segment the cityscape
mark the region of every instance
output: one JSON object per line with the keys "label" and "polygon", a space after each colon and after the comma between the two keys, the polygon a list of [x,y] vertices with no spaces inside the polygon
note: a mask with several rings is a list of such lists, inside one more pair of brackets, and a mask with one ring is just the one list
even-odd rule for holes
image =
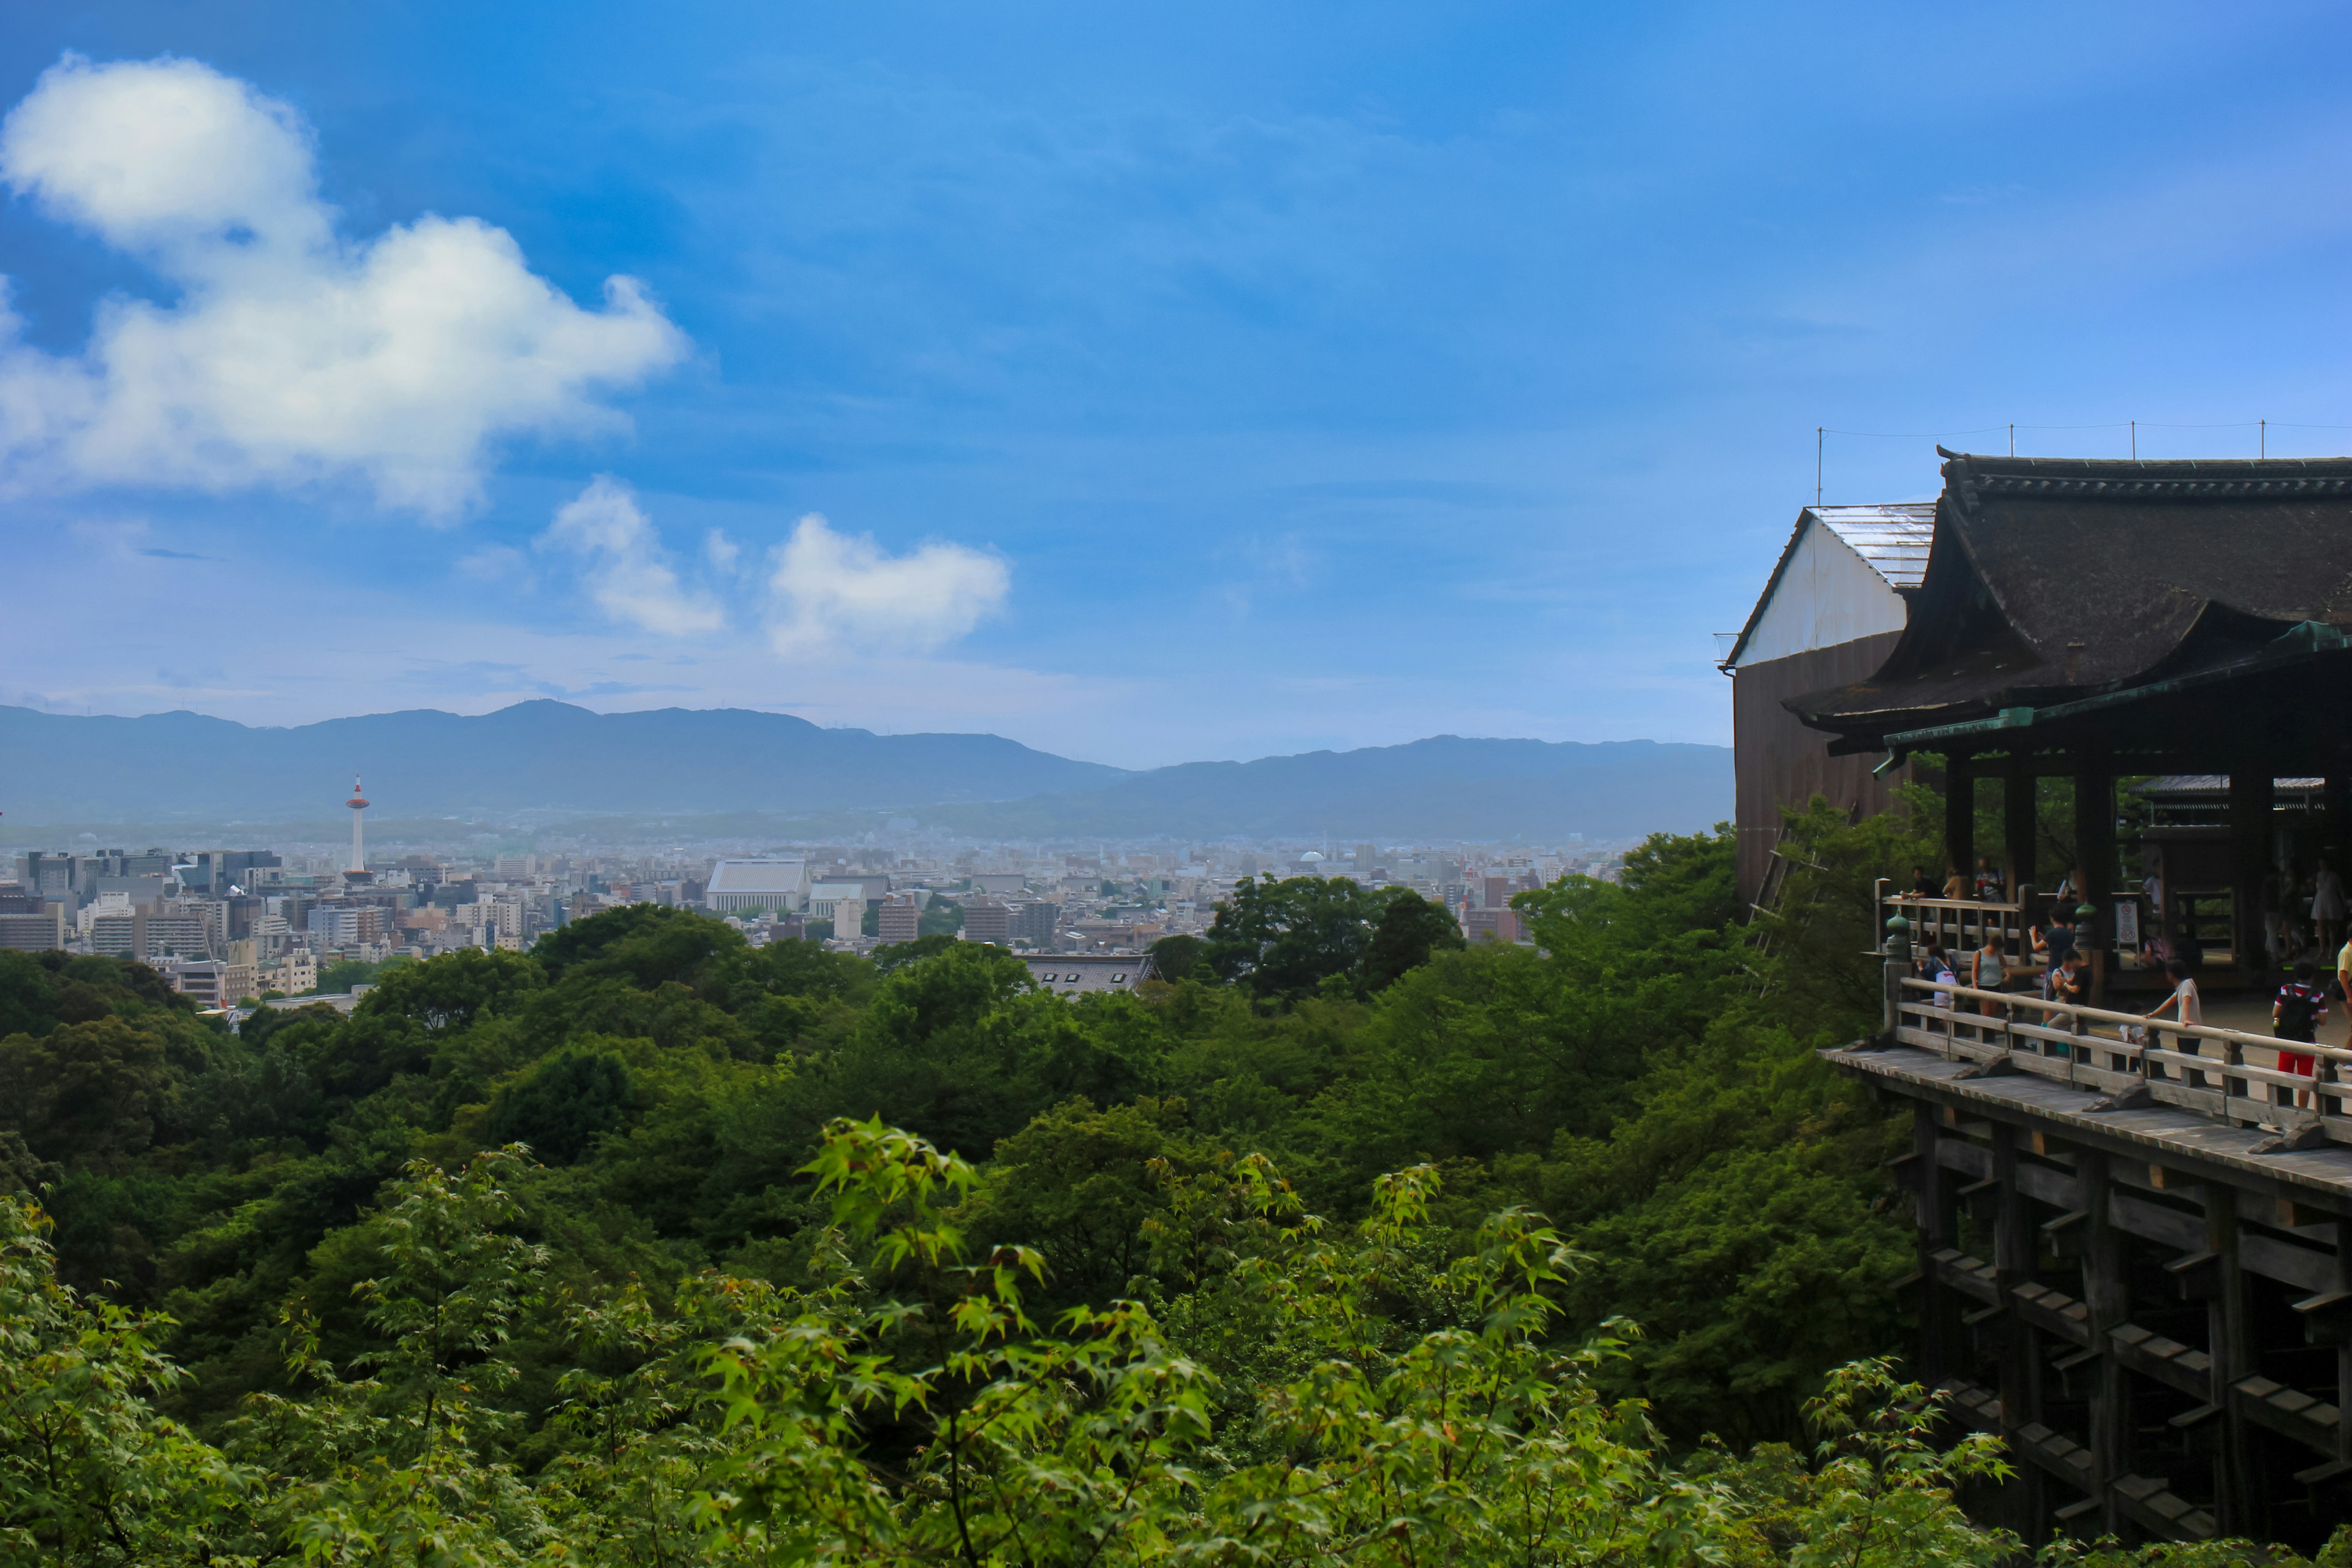
{"label": "cityscape", "polygon": [[1043,984],[1059,976],[1052,959],[1136,959],[1108,970],[1129,986],[1146,980],[1154,942],[1205,933],[1238,881],[1344,877],[1365,889],[1408,889],[1453,913],[1465,940],[1527,941],[1510,899],[1572,874],[1613,879],[1624,847],[1575,838],[1564,846],[1225,843],[1190,845],[971,844],[906,835],[858,844],[683,847],[487,855],[366,847],[367,799],[353,781],[349,848],[306,842],[239,848],[24,848],[14,851],[14,881],[0,884],[0,950],[98,954],[143,963],[203,1007],[238,1015],[257,1005],[326,1001],[347,1010],[384,966],[464,950],[526,951],[543,934],[604,911],[642,903],[709,913],[740,932],[751,946],[803,939],[856,955],[938,933],[1003,947],[1026,957]]}

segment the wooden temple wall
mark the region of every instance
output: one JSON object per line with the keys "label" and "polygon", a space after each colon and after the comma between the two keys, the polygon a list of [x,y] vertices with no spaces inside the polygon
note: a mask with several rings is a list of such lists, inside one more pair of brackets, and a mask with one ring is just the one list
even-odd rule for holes
{"label": "wooden temple wall", "polygon": [[1807,727],[1782,705],[1785,699],[1865,679],[1878,668],[1901,636],[1892,632],[1736,668],[1734,674],[1737,875],[1742,910],[1757,900],[1781,825],[1781,805],[1804,806],[1817,793],[1844,810],[1866,816],[1891,806],[1895,784],[1909,776],[1907,771],[1885,779],[1873,775],[1880,755],[1831,756],[1828,734]]}

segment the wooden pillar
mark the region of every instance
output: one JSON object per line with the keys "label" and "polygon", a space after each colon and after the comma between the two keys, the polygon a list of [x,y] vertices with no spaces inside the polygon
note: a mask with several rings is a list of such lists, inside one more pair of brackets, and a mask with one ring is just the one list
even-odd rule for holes
{"label": "wooden pillar", "polygon": [[[2340,879],[2352,875],[2352,777],[2338,763],[2323,780],[2323,850],[2330,868]],[[2334,952],[2322,954],[2322,968],[2331,968],[2336,961]],[[2339,933],[2339,942],[2344,940],[2344,933]]]}
{"label": "wooden pillar", "polygon": [[[2000,1336],[1999,1386],[2003,1436],[2012,1455],[2018,1453],[2018,1430],[2042,1419],[2034,1330],[2017,1312],[2014,1289],[2030,1282],[2038,1251],[2029,1201],[2018,1184],[2020,1132],[2005,1121],[1992,1126],[1992,1174],[1997,1183],[1998,1207],[1994,1226],[1994,1259],[2000,1302],[2006,1310],[1997,1321]],[[2038,1465],[2019,1463],[2017,1476],[2004,1489],[2009,1495],[2006,1523],[2031,1545],[2041,1544],[2047,1517],[2046,1478]]]}
{"label": "wooden pillar", "polygon": [[2116,861],[2115,786],[2110,760],[2103,753],[2079,753],[2074,769],[2075,866],[2081,879],[2076,890],[2077,903],[2092,905],[2098,912],[2080,929],[2076,942],[2089,952],[2093,974],[2093,1001],[2104,1005],[2106,978],[2116,970],[2114,897],[2119,875]]}
{"label": "wooden pillar", "polygon": [[2036,858],[2038,829],[2036,794],[2038,783],[2030,756],[2012,756],[2008,773],[2003,779],[2003,817],[2005,872],[2011,900],[2021,900],[2021,890],[2036,885]]}
{"label": "wooden pillar", "polygon": [[2229,821],[2232,855],[2232,942],[2238,973],[2248,979],[2259,977],[2268,967],[2263,916],[2263,887],[2270,872],[2274,804],[2271,767],[2267,758],[2255,764],[2242,764],[2230,774]]}
{"label": "wooden pillar", "polygon": [[2081,1195],[2088,1215],[2083,1277],[2093,1348],[2097,1351],[2090,1431],[2102,1524],[2106,1531],[2119,1531],[2124,1523],[2111,1487],[2130,1469],[2131,1435],[2128,1375],[2112,1352],[2109,1331],[2129,1321],[2129,1282],[2124,1237],[2111,1223],[2107,1157],[2086,1149],[2076,1155]]}
{"label": "wooden pillar", "polygon": [[2222,1431],[2216,1456],[2217,1519],[2224,1535],[2256,1535],[2262,1531],[2254,1501],[2258,1494],[2251,1467],[2252,1447],[2246,1424],[2232,1402],[2230,1387],[2258,1370],[2249,1306],[2240,1266],[2235,1189],[2221,1183],[2207,1183],[2202,1193],[2208,1247],[2216,1255],[2208,1300],[2208,1346],[2211,1361],[2210,1403],[2220,1407]]}
{"label": "wooden pillar", "polygon": [[1975,761],[1971,753],[1955,751],[1946,756],[1945,840],[1948,860],[1972,881],[1975,870]]}
{"label": "wooden pillar", "polygon": [[1951,1246],[1956,1229],[1956,1197],[1948,1175],[1937,1160],[1942,1119],[1939,1108],[1925,1100],[1914,1100],[1914,1150],[1919,1168],[1916,1197],[1919,1268],[1922,1275],[1919,1310],[1921,1335],[1920,1380],[1932,1387],[1958,1364],[1958,1308],[1939,1277],[1933,1253]]}
{"label": "wooden pillar", "polygon": [[[2339,1291],[2352,1291],[2352,1249],[2347,1249],[2347,1243],[2352,1243],[2352,1222],[2339,1217],[2335,1223],[2336,1238],[2334,1245],[2335,1288]],[[2352,1410],[2352,1339],[2339,1336],[2336,1351],[2337,1376],[2337,1410]],[[2336,1434],[2337,1459],[2352,1459],[2352,1422],[2338,1421]]]}

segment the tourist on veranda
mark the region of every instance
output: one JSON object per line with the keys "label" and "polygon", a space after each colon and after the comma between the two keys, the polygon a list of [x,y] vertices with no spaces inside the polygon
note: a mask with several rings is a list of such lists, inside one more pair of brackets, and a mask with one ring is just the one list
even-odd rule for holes
{"label": "tourist on veranda", "polygon": [[[2279,989],[2273,1006],[2273,1035],[2279,1040],[2307,1044],[2315,1043],[2318,1027],[2326,1022],[2327,1002],[2326,989],[2315,983],[2315,967],[2307,962],[2296,963],[2292,978]],[[2281,1049],[2278,1058],[2281,1070],[2308,1079],[2315,1077],[2316,1062],[2315,1054]],[[2316,1104],[2313,1090],[2298,1087],[2294,1102],[2299,1108],[2311,1108]]]}
{"label": "tourist on veranda", "polygon": [[[1968,984],[1974,989],[1990,992],[1999,992],[2006,989],[2009,977],[2006,951],[1998,927],[1989,921],[1985,926],[1983,944],[1969,955]],[[2005,1011],[2005,1005],[1988,998],[1979,998],[1979,1010],[1985,1016],[1997,1016]]]}
{"label": "tourist on veranda", "polygon": [[2069,952],[2074,952],[2075,937],[2073,913],[2063,901],[2053,911],[2046,925],[2033,928],[2030,933],[2034,955],[2043,961],[2045,982],[2055,975]]}
{"label": "tourist on veranda", "polygon": [[1962,901],[1969,900],[1973,896],[1974,885],[1972,879],[1961,870],[1957,862],[1948,862],[1948,870],[1941,896],[1948,900]]}
{"label": "tourist on veranda", "polygon": [[2006,880],[2004,872],[1987,857],[1979,857],[1974,884],[1974,896],[1979,901],[1992,902],[2003,901],[2006,892]]}
{"label": "tourist on veranda", "polygon": [[1913,895],[1921,898],[1932,898],[1937,896],[1938,890],[1937,884],[1930,878],[1924,866],[1915,865],[1912,868]]}
{"label": "tourist on veranda", "polygon": [[1926,976],[1936,987],[1933,996],[1934,1004],[1937,1008],[1948,1013],[1954,1010],[1957,999],[1954,993],[1959,982],[1950,958],[1938,942],[1931,942],[1928,946],[1928,959]]}
{"label": "tourist on veranda", "polygon": [[[2090,975],[2085,965],[2085,956],[2080,949],[2069,948],[2062,963],[2051,976],[2051,1000],[2077,1007],[2089,1005]],[[2086,1032],[2087,1026],[2078,1016],[2070,1021],[2071,1032],[2080,1035]]]}
{"label": "tourist on veranda", "polygon": [[2323,856],[2317,861],[2314,878],[2314,891],[2310,909],[2321,952],[2336,951],[2343,934],[2347,910],[2346,893],[2341,877]]}
{"label": "tourist on veranda", "polygon": [[[2336,979],[2338,994],[2346,999],[2347,1026],[2352,1026],[2352,938],[2348,938],[2336,955]],[[2347,1030],[2347,1047],[2352,1047],[2352,1030]]]}
{"label": "tourist on veranda", "polygon": [[[2174,1022],[2184,1026],[2200,1026],[2203,1023],[2200,992],[2187,963],[2176,956],[2166,963],[2165,971],[2174,988],[2166,999],[2143,1016],[2153,1022],[2168,1011],[2174,1014]],[[2196,1036],[2175,1037],[2172,1048],[2187,1054],[2200,1054],[2200,1047]]]}

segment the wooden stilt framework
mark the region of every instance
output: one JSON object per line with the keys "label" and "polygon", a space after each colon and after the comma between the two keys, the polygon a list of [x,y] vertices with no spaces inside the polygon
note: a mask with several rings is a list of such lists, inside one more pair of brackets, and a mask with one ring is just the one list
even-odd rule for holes
{"label": "wooden stilt framework", "polygon": [[2193,1542],[2239,1534],[2315,1549],[2352,1506],[2352,1050],[2317,1047],[2315,1076],[2288,1070],[2269,1038],[2215,1027],[2146,1027],[2135,1016],[1909,978],[1907,935],[1888,952],[1890,1034],[1827,1057],[1912,1111],[1913,1147],[1895,1169],[1916,1202],[1921,1367],[1959,1420],[2001,1435],[2021,1471],[1999,1500],[2001,1519],[2036,1543],[2057,1532]]}

